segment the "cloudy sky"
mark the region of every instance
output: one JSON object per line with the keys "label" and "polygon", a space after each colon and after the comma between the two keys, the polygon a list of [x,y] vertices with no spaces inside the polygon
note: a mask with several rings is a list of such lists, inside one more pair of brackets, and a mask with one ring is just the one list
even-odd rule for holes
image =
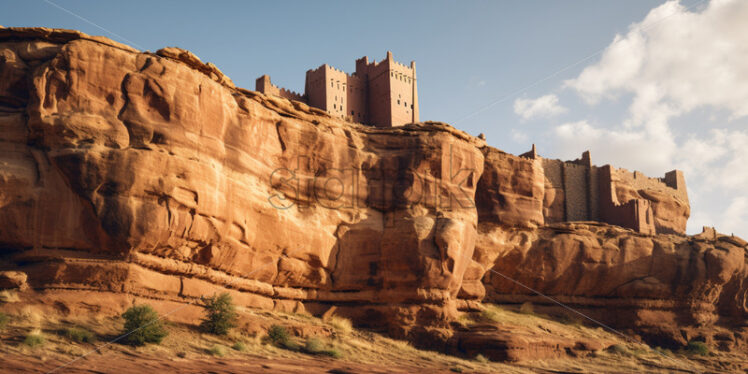
{"label": "cloudy sky", "polygon": [[178,46],[193,51],[205,61],[213,62],[240,86],[252,89],[256,77],[268,73],[276,84],[302,92],[305,71],[325,63],[353,72],[355,59],[365,55],[380,61],[390,49],[397,61],[417,61],[422,120],[441,120],[472,134],[485,133],[491,145],[515,154],[527,151],[534,142],[543,157],[573,159],[589,148],[595,165],[611,164],[657,177],[674,168],[685,170],[692,209],[688,232],[696,233],[705,225],[716,226],[719,231],[748,237],[748,21],[748,0],[656,0],[547,2],[493,1],[328,2],[162,1],[95,2],[83,0],[0,0],[0,24],[6,26],[42,26],[71,28],[109,37],[144,50],[156,50],[165,46]]}

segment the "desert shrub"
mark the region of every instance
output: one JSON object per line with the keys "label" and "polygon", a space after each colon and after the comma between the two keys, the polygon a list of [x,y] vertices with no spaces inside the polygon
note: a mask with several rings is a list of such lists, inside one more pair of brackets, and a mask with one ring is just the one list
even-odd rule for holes
{"label": "desert shrub", "polygon": [[486,357],[481,354],[479,354],[474,357],[474,360],[480,363],[488,363],[489,361]]}
{"label": "desert shrub", "polygon": [[309,353],[316,354],[320,353],[325,350],[325,346],[324,342],[320,339],[316,337],[312,337],[307,340],[305,346],[305,351]]}
{"label": "desert shrub", "polygon": [[25,338],[23,343],[28,346],[31,347],[35,347],[43,345],[45,343],[45,339],[41,332],[37,331],[32,331],[32,332],[28,334]]}
{"label": "desert shrub", "polygon": [[341,353],[336,348],[332,347],[328,348],[327,344],[321,339],[316,337],[312,337],[307,340],[304,349],[306,353],[317,355],[323,355],[335,358],[341,357]]}
{"label": "desert shrub", "polygon": [[64,331],[64,335],[69,339],[75,342],[82,343],[91,343],[95,342],[95,335],[90,331],[83,328],[77,327],[72,327],[74,328],[69,328]]}
{"label": "desert shrub", "polygon": [[200,325],[203,330],[207,332],[219,335],[226,335],[230,329],[236,327],[238,317],[231,297],[229,293],[225,292],[217,296],[207,297],[203,297],[202,301],[206,314]]}
{"label": "desert shrub", "polygon": [[10,316],[4,313],[0,312],[0,331],[2,331],[6,328],[10,321]]}
{"label": "desert shrub", "polygon": [[140,346],[149,343],[160,343],[168,334],[156,311],[152,309],[149,305],[131,306],[122,316],[125,320],[123,334],[127,334],[123,339],[123,343]]}
{"label": "desert shrub", "polygon": [[246,345],[242,342],[237,342],[232,345],[232,349],[233,349],[240,352],[245,352],[247,349]]}
{"label": "desert shrub", "polygon": [[556,319],[557,321],[564,324],[574,326],[582,326],[583,324],[583,320],[577,316],[571,313],[562,313],[558,315],[557,314]]}
{"label": "desert shrub", "polygon": [[605,349],[610,353],[615,354],[623,356],[629,356],[631,355],[629,351],[624,345],[619,344],[615,344]]}
{"label": "desert shrub", "polygon": [[285,327],[278,325],[272,325],[268,331],[268,338],[272,344],[278,347],[287,349],[295,351],[299,350],[299,346],[292,340],[290,335],[288,331]]}
{"label": "desert shrub", "polygon": [[500,318],[498,313],[494,309],[490,308],[484,308],[480,313],[480,317],[483,321],[492,322],[499,322]]}
{"label": "desert shrub", "polygon": [[349,333],[353,330],[353,326],[351,320],[343,317],[335,316],[337,315],[332,315],[329,322],[335,329],[345,333]]}
{"label": "desert shrub", "polygon": [[532,303],[530,302],[524,302],[520,307],[519,311],[523,314],[530,314],[530,315],[534,314],[534,307]]}
{"label": "desert shrub", "polygon": [[697,341],[689,341],[686,347],[686,352],[690,354],[705,356],[709,354],[709,349],[707,345],[703,342]]}
{"label": "desert shrub", "polygon": [[322,352],[323,355],[326,355],[333,358],[338,358],[342,357],[342,354],[337,348],[333,347],[334,348],[327,349]]}
{"label": "desert shrub", "polygon": [[223,357],[226,353],[225,348],[219,345],[215,345],[207,351],[214,356],[219,357]]}
{"label": "desert shrub", "polygon": [[290,339],[290,335],[285,327],[278,325],[272,325],[268,331],[268,337],[273,344],[277,345],[287,343]]}

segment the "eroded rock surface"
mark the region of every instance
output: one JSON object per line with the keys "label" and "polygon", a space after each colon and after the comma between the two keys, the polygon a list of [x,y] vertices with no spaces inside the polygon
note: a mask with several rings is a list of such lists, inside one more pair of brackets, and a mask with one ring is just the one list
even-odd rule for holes
{"label": "eroded rock surface", "polygon": [[[237,88],[217,68],[178,48],[166,48],[155,53],[141,52],[105,39],[67,30],[0,28],[0,247],[4,270],[20,272],[35,290],[102,290],[183,302],[228,289],[239,303],[250,307],[321,314],[333,305],[360,324],[438,346],[450,339],[458,309],[478,308],[481,301],[550,303],[498,273],[601,318],[649,334],[684,335],[671,327],[721,323],[742,327],[748,317],[748,274],[746,242],[714,233],[693,237],[661,234],[649,236],[605,224],[557,223],[565,198],[550,182],[539,159],[508,155],[446,124],[429,122],[385,130],[344,122],[306,105]],[[687,204],[644,190],[616,191],[652,201],[659,227],[680,231],[689,213]],[[484,340],[462,336],[464,343]]]}

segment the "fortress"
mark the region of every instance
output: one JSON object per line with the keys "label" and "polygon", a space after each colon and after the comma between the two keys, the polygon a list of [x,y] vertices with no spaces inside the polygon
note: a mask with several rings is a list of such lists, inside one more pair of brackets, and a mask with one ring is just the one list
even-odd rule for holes
{"label": "fortress", "polygon": [[[574,221],[602,222],[628,228],[647,235],[666,234],[685,234],[690,208],[683,173],[677,170],[670,171],[662,178],[650,178],[637,171],[631,172],[608,165],[598,166],[592,165],[589,151],[583,153],[582,158],[572,161],[546,159],[538,156],[534,144],[532,150],[519,156],[510,156],[529,161],[531,165],[521,166],[531,169],[534,176],[541,179],[543,188],[538,190],[527,188],[516,197],[503,196],[504,190],[511,189],[506,183],[515,184],[514,180],[497,181],[489,190],[495,189],[500,197],[495,201],[483,201],[478,197],[478,204],[492,204],[513,199],[530,202],[528,211],[536,223],[545,224]],[[379,127],[393,127],[419,121],[417,86],[415,61],[406,66],[395,61],[390,51],[380,63],[364,57],[356,60],[356,73],[348,74],[326,64],[306,72],[305,93],[301,94],[273,85],[268,74],[256,79],[256,90],[265,94],[302,102],[325,111],[338,118]],[[499,213],[499,221],[513,222],[513,214]]]}
{"label": "fortress", "polygon": [[543,223],[571,221],[597,221],[632,229],[643,234],[685,234],[687,218],[691,214],[683,171],[674,170],[665,174],[663,178],[650,178],[640,172],[614,168],[610,165],[598,166],[592,165],[589,151],[584,152],[581,158],[571,161],[552,160],[538,157],[534,144],[532,150],[520,156],[541,163],[544,177],[543,206]]}
{"label": "fortress", "polygon": [[309,105],[326,111],[332,115],[349,121],[368,124],[379,127],[393,127],[419,121],[419,113],[415,62],[411,60],[410,67],[394,61],[392,53],[388,51],[385,59],[379,62],[371,61],[366,56],[356,60],[356,72],[350,75],[326,64],[306,72],[305,93],[301,94],[273,85],[268,75],[264,75],[256,80],[256,91],[266,94],[303,102]]}

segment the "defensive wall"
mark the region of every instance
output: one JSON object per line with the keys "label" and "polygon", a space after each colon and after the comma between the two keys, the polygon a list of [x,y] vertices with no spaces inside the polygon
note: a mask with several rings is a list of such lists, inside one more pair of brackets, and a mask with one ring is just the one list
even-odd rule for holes
{"label": "defensive wall", "polygon": [[[651,178],[637,171],[632,172],[625,169],[618,169],[609,165],[599,166],[592,165],[589,151],[583,153],[581,158],[571,161],[548,159],[539,157],[533,145],[533,150],[520,156],[539,160],[542,165],[545,180],[543,214],[545,224],[563,221],[598,221],[629,228],[645,234],[653,234],[660,232],[684,234],[688,211],[688,197],[683,172],[676,170],[670,171],[661,178]],[[670,209],[671,206],[681,207],[685,205],[685,209]]]}

